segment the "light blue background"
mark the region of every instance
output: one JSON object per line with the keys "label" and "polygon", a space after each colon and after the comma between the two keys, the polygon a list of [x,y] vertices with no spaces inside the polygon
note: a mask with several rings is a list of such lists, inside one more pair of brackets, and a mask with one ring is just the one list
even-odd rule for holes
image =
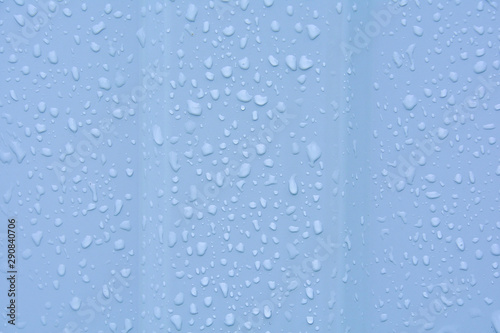
{"label": "light blue background", "polygon": [[[499,195],[500,157],[497,139],[500,104],[498,3],[491,1],[281,1],[277,0],[147,1],[92,2],[0,0],[0,52],[2,77],[0,101],[1,219],[17,218],[18,291],[17,330],[28,332],[267,332],[500,332],[498,288],[500,244]],[[6,275],[7,225],[0,232],[2,274]],[[5,279],[0,285],[2,304],[7,304]],[[0,331],[12,331],[4,312]]]}

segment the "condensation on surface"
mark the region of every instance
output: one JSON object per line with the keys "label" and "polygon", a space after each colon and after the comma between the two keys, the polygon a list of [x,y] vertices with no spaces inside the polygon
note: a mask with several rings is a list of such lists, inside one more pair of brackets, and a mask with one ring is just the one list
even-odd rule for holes
{"label": "condensation on surface", "polygon": [[[497,129],[500,107],[498,2],[491,1],[448,1],[418,0],[362,1],[194,0],[92,2],[0,0],[0,58],[2,71],[0,159],[2,165],[0,210],[4,218],[16,216],[19,269],[18,330],[29,332],[465,332],[500,332],[498,288],[500,245],[499,194],[500,159]],[[6,248],[6,234],[0,230],[0,243]],[[4,320],[1,331],[11,329]]]}

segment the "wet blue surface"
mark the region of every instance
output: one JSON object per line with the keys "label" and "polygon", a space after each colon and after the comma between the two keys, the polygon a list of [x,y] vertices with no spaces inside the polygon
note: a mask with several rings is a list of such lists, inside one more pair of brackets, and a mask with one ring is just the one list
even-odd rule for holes
{"label": "wet blue surface", "polygon": [[[500,311],[498,291],[500,244],[499,196],[500,174],[498,127],[500,107],[498,2],[491,1],[280,1],[276,0],[134,1],[87,2],[0,0],[0,57],[2,76],[0,103],[1,216],[4,222],[16,218],[17,317],[14,329],[3,311],[0,332],[437,332],[441,333],[500,332]],[[0,232],[2,276],[7,276],[7,224]],[[6,279],[1,279],[2,304],[8,304]]]}

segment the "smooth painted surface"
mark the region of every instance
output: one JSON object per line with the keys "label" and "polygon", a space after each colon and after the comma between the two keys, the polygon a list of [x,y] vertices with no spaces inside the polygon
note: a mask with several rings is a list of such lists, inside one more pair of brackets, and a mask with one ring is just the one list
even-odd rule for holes
{"label": "smooth painted surface", "polygon": [[[299,1],[257,0],[84,2],[0,0],[0,58],[3,77],[0,99],[1,219],[17,218],[17,328],[9,327],[5,311],[0,331],[51,332],[467,332],[500,332],[498,289],[500,245],[498,124],[500,108],[498,3],[491,1]],[[2,276],[7,274],[7,226],[0,233]],[[2,277],[0,292],[5,305],[8,285]]]}

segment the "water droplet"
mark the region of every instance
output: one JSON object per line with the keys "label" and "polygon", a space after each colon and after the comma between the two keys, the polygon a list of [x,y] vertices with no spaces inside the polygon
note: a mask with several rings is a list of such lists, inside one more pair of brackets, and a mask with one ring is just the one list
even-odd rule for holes
{"label": "water droplet", "polygon": [[228,314],[226,314],[224,322],[227,326],[233,326],[235,322],[235,318],[234,314],[230,313]]}
{"label": "water droplet", "polygon": [[146,33],[144,28],[142,27],[136,32],[136,36],[141,46],[142,47],[144,48],[145,47],[146,39]]}
{"label": "water droplet", "polygon": [[237,98],[242,102],[248,102],[252,100],[252,95],[249,94],[247,90],[240,90],[237,94]]}
{"label": "water droplet", "polygon": [[233,35],[235,31],[235,28],[231,25],[232,26],[228,26],[223,29],[223,34],[227,37],[228,37]]}
{"label": "water droplet", "polygon": [[310,163],[312,164],[319,159],[322,153],[320,148],[317,143],[313,141],[307,147],[307,153]]}
{"label": "water droplet", "polygon": [[426,194],[427,198],[431,199],[435,199],[440,197],[442,195],[438,192],[434,191],[430,191],[426,192]]}
{"label": "water droplet", "polygon": [[197,255],[202,256],[204,255],[207,249],[207,243],[205,242],[198,242],[197,245]]}
{"label": "water droplet", "polygon": [[174,324],[176,330],[179,331],[182,329],[182,317],[178,315],[172,315],[174,316],[170,317],[170,321]]}
{"label": "water droplet", "polygon": [[263,105],[267,104],[268,100],[267,96],[257,95],[255,95],[254,98],[254,102],[259,106],[265,106]]}
{"label": "water droplet", "polygon": [[249,68],[250,64],[248,57],[247,57],[240,59],[238,62],[238,64],[240,68],[245,70]]}
{"label": "water droplet", "polygon": [[230,66],[226,66],[221,69],[221,74],[222,72],[223,77],[228,78],[232,76],[232,67]]}
{"label": "water droplet", "polygon": [[48,54],[48,58],[49,62],[53,64],[57,64],[58,62],[58,57],[55,51],[50,51]]}
{"label": "water droplet", "polygon": [[292,55],[288,55],[285,57],[285,61],[287,65],[290,69],[295,71],[297,68],[297,61],[296,56]]}
{"label": "water droplet", "polygon": [[403,103],[404,107],[408,110],[412,110],[417,104],[417,100],[415,96],[413,95],[406,95],[403,101]]}
{"label": "water droplet", "polygon": [[462,238],[460,237],[459,236],[456,240],[456,244],[459,250],[464,251],[465,249],[465,244]]}
{"label": "water droplet", "polygon": [[474,72],[478,74],[485,72],[487,68],[487,65],[485,61],[478,61],[474,66]]}
{"label": "water droplet", "polygon": [[500,256],[500,245],[497,243],[495,243],[491,245],[490,249],[491,253],[495,256]]}
{"label": "water droplet", "polygon": [[104,22],[102,21],[93,26],[92,29],[93,34],[96,35],[103,31],[105,28],[106,27]]}
{"label": "water droplet", "polygon": [[320,34],[320,30],[316,25],[310,24],[306,26],[308,33],[309,38],[312,40],[316,39]]}
{"label": "water droplet", "polygon": [[274,56],[270,55],[269,54],[268,60],[271,65],[271,66],[275,67],[279,65],[279,61]]}
{"label": "water droplet", "polygon": [[81,305],[81,300],[80,298],[75,296],[75,298],[74,296],[70,302],[70,306],[74,311],[78,311],[80,309]]}
{"label": "water droplet", "polygon": [[125,243],[123,239],[119,239],[114,242],[114,249],[118,251],[121,250],[123,250],[125,247]]}
{"label": "water droplet", "polygon": [[440,226],[439,225],[441,221],[440,218],[436,217],[432,217],[431,220],[431,225],[434,227]]}
{"label": "water droplet", "polygon": [[83,239],[81,244],[82,248],[86,249],[87,248],[92,244],[93,240],[91,236],[89,235],[88,235],[83,238],[85,239]]}
{"label": "water droplet", "polygon": [[59,276],[64,276],[66,271],[66,268],[64,264],[59,264],[57,272]]}
{"label": "water droplet", "polygon": [[299,60],[299,65],[298,67],[302,70],[306,70],[312,67],[314,63],[311,59],[309,59],[305,56],[301,56]]}
{"label": "water droplet", "polygon": [[198,8],[193,4],[189,4],[186,13],[185,18],[189,21],[194,22],[196,19],[198,12]]}
{"label": "water droplet", "polygon": [[43,232],[39,230],[32,234],[32,239],[35,245],[38,246],[39,246],[43,237]]}
{"label": "water droplet", "polygon": [[102,89],[109,90],[111,88],[111,84],[109,80],[110,79],[104,78],[106,77],[102,77],[98,79],[98,83],[100,88]]}
{"label": "water droplet", "polygon": [[243,178],[247,177],[250,174],[251,170],[251,165],[248,163],[243,163],[240,167],[238,174],[238,177]]}
{"label": "water droplet", "polygon": [[323,231],[323,229],[321,221],[317,220],[315,220],[313,225],[315,234],[317,234],[317,235],[322,233]]}
{"label": "water droplet", "polygon": [[156,144],[161,145],[163,145],[164,141],[161,129],[158,125],[155,124],[152,129],[153,135],[154,140]]}
{"label": "water droplet", "polygon": [[295,175],[292,175],[289,180],[289,191],[292,195],[296,195],[298,192],[298,187],[295,180]]}
{"label": "water droplet", "polygon": [[496,333],[500,333],[500,310],[496,310],[498,311],[494,311],[491,316],[491,320],[493,325],[494,330],[495,328]]}
{"label": "water droplet", "polygon": [[422,27],[418,26],[413,26],[413,31],[416,36],[420,37],[422,36],[424,31]]}
{"label": "water droplet", "polygon": [[443,140],[444,139],[448,136],[448,132],[449,133],[447,129],[440,127],[439,129],[438,127],[438,132],[437,134],[439,139]]}
{"label": "water droplet", "polygon": [[198,116],[200,116],[202,113],[202,109],[200,104],[190,100],[187,101],[188,107],[188,112],[193,115]]}

